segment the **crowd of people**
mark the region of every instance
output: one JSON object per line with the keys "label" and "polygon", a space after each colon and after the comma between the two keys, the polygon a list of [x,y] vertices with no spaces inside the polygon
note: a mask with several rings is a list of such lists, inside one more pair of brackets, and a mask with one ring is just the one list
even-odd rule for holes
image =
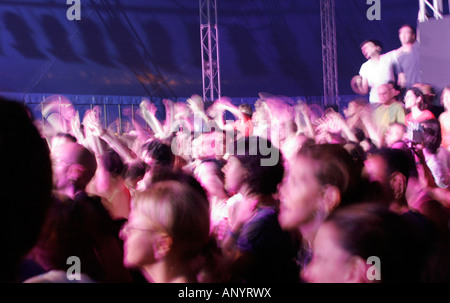
{"label": "crowd of people", "polygon": [[[0,153],[4,155],[4,178],[1,184],[7,210],[1,229],[10,248],[1,251],[3,266],[1,281],[29,282],[129,282],[180,283],[325,282],[450,282],[450,155],[449,136],[450,86],[441,92],[442,111],[433,113],[431,104],[437,107],[427,84],[416,82],[403,53],[410,54],[417,46],[405,46],[384,58],[381,62],[402,62],[398,82],[386,76],[383,81],[368,80],[379,59],[380,47],[376,42],[370,41],[362,44],[363,53],[371,62],[352,83],[360,94],[370,94],[369,102],[363,98],[351,101],[342,114],[331,107],[324,109],[301,102],[294,104],[279,96],[260,94],[253,107],[248,104],[234,105],[228,97],[220,97],[207,107],[199,95],[193,95],[185,102],[165,101],[165,120],[156,119],[156,106],[146,98],[142,100],[138,113],[146,125],[132,118],[130,131],[117,133],[101,124],[99,107],[88,109],[82,119],[68,99],[45,102],[42,107],[43,120],[34,120],[29,110],[17,102],[5,100],[0,101]],[[75,256],[81,263],[78,279],[68,275],[68,259]],[[411,44],[412,28],[402,27],[399,34],[403,45]],[[235,116],[232,121],[224,121],[226,111]]]}

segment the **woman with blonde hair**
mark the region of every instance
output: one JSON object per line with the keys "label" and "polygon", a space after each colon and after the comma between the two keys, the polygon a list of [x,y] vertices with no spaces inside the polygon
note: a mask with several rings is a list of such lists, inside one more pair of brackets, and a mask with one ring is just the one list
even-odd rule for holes
{"label": "woman with blonde hair", "polygon": [[170,179],[154,183],[150,189],[136,195],[134,199],[129,220],[122,230],[121,237],[124,241],[124,262],[127,267],[139,268],[149,282],[164,283],[176,282],[181,283],[210,281],[204,269],[211,251],[214,246],[210,236],[209,204],[205,195],[187,182]]}

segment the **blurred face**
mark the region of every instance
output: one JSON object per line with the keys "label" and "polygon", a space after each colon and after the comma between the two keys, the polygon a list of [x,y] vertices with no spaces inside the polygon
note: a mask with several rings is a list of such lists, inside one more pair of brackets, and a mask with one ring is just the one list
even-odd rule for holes
{"label": "blurred face", "polygon": [[389,148],[390,147],[395,143],[400,141],[403,140],[405,133],[402,127],[398,125],[391,125],[386,132],[385,137],[386,144]]}
{"label": "blurred face", "polygon": [[379,53],[380,53],[380,48],[375,45],[375,44],[371,42],[366,42],[361,48],[362,53],[366,59],[370,59],[374,54]]}
{"label": "blurred face", "polygon": [[384,104],[388,104],[393,98],[393,90],[390,85],[382,85],[378,87],[378,94],[380,102],[380,103]]}
{"label": "blurred face", "polygon": [[125,224],[120,233],[120,237],[124,242],[124,263],[126,267],[142,267],[156,262],[154,247],[155,241],[158,235],[157,229],[153,227],[149,219],[137,211],[132,211],[129,218],[128,222]]}
{"label": "blurred face", "polygon": [[352,116],[356,113],[357,109],[357,106],[355,102],[351,101],[352,102],[349,102],[348,106],[345,110],[344,108],[344,114],[346,118],[348,118]]}
{"label": "blurred face", "polygon": [[365,167],[364,170],[368,177],[371,182],[380,182],[381,185],[385,184],[387,172],[387,165],[385,160],[379,155],[373,155],[368,157],[364,163]]}
{"label": "blurred face", "polygon": [[348,282],[349,273],[351,269],[351,255],[338,244],[337,233],[333,224],[329,223],[325,223],[319,228],[313,244],[313,257],[311,261],[302,273],[302,277],[309,283],[341,283]]}
{"label": "blurred face", "polygon": [[234,156],[230,156],[227,163],[224,168],[225,180],[225,188],[229,194],[234,194],[238,193],[242,186],[245,181],[247,172],[238,159]]}
{"label": "blurred face", "polygon": [[59,190],[63,189],[72,184],[72,182],[69,178],[68,173],[70,166],[73,162],[73,159],[71,159],[71,154],[70,150],[67,146],[67,144],[60,144],[52,148],[51,154],[53,177],[53,184],[54,188]]}
{"label": "blurred face", "polygon": [[314,220],[316,210],[318,209],[321,187],[318,180],[314,175],[315,167],[314,163],[308,158],[299,155],[294,161],[289,171],[288,175],[285,179],[281,189],[282,201],[279,217],[280,224],[283,229],[291,230],[300,228],[304,224],[308,223]]}
{"label": "blurred face", "polygon": [[410,43],[413,43],[415,40],[415,36],[411,28],[405,26],[405,27],[400,28],[399,33],[399,38],[402,45]]}
{"label": "blurred face", "polygon": [[418,101],[419,101],[419,97],[416,96],[413,92],[414,91],[408,90],[404,98],[405,102],[405,108],[410,109],[417,105]]}

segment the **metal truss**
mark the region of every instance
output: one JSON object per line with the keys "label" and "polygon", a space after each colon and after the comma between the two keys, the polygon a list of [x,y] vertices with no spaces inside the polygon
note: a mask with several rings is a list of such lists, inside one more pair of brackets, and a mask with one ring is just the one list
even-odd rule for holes
{"label": "metal truss", "polygon": [[[443,0],[433,0],[433,4],[426,0],[419,0],[419,11],[418,18],[419,22],[424,22],[428,20],[429,15],[426,11],[430,8],[433,13],[435,19],[443,19]],[[450,0],[449,1],[449,10],[450,8]]]}
{"label": "metal truss", "polygon": [[322,47],[323,73],[324,97],[324,105],[334,105],[338,104],[338,82],[337,59],[336,27],[335,26],[335,0],[320,0],[321,35]]}
{"label": "metal truss", "polygon": [[221,96],[220,85],[219,49],[217,18],[217,9],[216,0],[199,0],[200,18],[201,51],[202,67],[203,93],[203,101],[213,101]]}

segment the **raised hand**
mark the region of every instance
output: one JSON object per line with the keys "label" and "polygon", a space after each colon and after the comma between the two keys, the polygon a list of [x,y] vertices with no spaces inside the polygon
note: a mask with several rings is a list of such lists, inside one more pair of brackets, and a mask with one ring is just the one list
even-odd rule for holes
{"label": "raised hand", "polygon": [[174,102],[171,100],[167,99],[163,99],[162,102],[165,106],[166,107],[170,107],[171,109],[174,105]]}
{"label": "raised hand", "polygon": [[157,110],[156,106],[151,102],[148,99],[144,98],[143,98],[140,104],[140,108],[143,113],[143,114],[148,113],[152,115],[155,115]]}
{"label": "raised hand", "polygon": [[102,135],[105,131],[101,125],[100,121],[99,116],[98,108],[96,106],[93,110],[89,110],[87,111],[83,120],[83,123],[85,127],[86,131],[97,137]]}

